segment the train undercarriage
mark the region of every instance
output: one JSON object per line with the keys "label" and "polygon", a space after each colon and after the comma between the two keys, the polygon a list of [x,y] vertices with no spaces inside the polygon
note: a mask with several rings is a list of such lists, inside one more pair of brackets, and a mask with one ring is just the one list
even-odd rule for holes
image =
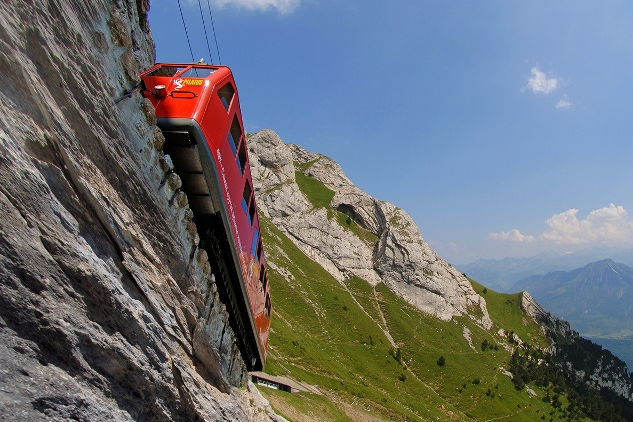
{"label": "train undercarriage", "polygon": [[164,153],[170,156],[174,164],[174,171],[181,178],[183,191],[187,194],[189,204],[194,214],[194,219],[200,239],[199,246],[207,251],[221,301],[224,303],[230,316],[229,321],[230,326],[237,335],[238,347],[249,370],[262,370],[263,360],[258,351],[257,337],[251,328],[255,326],[250,315],[236,267],[236,258],[232,251],[222,214],[222,208],[217,180],[210,172],[217,173],[211,163],[210,152],[205,152],[204,146],[196,139],[197,124],[189,122],[190,127],[179,125],[183,122],[171,122],[167,119],[159,119],[159,124],[165,137]]}

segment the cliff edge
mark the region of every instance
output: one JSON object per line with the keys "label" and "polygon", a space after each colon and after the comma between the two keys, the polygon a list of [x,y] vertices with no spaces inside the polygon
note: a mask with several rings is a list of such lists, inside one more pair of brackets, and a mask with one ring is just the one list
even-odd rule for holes
{"label": "cliff edge", "polygon": [[[354,185],[336,162],[323,155],[309,152],[297,145],[284,143],[273,130],[262,130],[249,137],[251,165],[260,211],[270,218],[276,226],[282,229],[304,253],[319,263],[339,281],[352,277],[359,277],[374,285],[381,282],[416,307],[443,320],[449,320],[456,316],[471,315],[485,328],[490,328],[492,324],[483,298],[475,292],[467,278],[439,257],[423,239],[416,225],[407,213],[392,204],[373,198]],[[317,181],[331,192],[331,199],[325,207],[315,206],[301,190],[296,178],[299,173]],[[347,224],[341,224],[331,210],[346,216]],[[366,237],[351,229],[352,222]]]}

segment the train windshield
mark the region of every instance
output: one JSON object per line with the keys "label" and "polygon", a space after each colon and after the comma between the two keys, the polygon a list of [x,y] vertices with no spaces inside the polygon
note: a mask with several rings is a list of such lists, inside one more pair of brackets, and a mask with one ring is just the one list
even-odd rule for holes
{"label": "train windshield", "polygon": [[213,73],[218,69],[196,67],[182,66],[161,66],[146,75],[152,77],[159,76],[172,77],[182,72],[184,72],[178,76],[185,78],[205,78]]}
{"label": "train windshield", "polygon": [[186,69],[188,67],[170,66],[161,66],[146,75],[147,76],[156,77],[154,76],[159,76],[172,77],[178,73]]}
{"label": "train windshield", "polygon": [[186,78],[205,78],[216,71],[216,69],[193,67],[188,70],[179,76]]}

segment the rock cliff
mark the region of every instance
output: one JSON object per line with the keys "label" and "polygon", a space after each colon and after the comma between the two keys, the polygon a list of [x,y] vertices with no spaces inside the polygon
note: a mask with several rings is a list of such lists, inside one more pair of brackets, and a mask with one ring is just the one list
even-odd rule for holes
{"label": "rock cliff", "polygon": [[589,340],[583,338],[573,329],[569,322],[561,319],[547,311],[533,299],[529,292],[522,292],[520,305],[523,311],[540,324],[543,330],[552,340],[552,346],[546,351],[554,356],[554,361],[568,374],[573,374],[575,379],[588,385],[597,390],[607,389],[628,400],[633,402],[633,379],[625,363],[616,357],[612,353]]}
{"label": "rock cliff", "polygon": [[247,373],[234,343],[224,306],[219,302],[206,254],[195,248],[198,240],[184,194],[178,193],[179,179],[174,174],[160,187],[171,161],[161,153],[163,139],[149,103],[137,92],[116,103],[126,90],[138,82],[139,71],[153,64],[154,50],[146,16],[148,0],[89,1],[85,0],[52,0],[45,2],[6,1],[0,3],[0,192],[0,357],[0,404],[3,418],[25,421],[38,420],[236,421],[274,419],[265,406],[252,405],[253,398],[246,390],[230,387],[245,384]]}
{"label": "rock cliff", "polygon": [[[416,307],[443,320],[449,320],[458,315],[472,315],[483,327],[490,328],[492,324],[482,297],[477,294],[464,276],[444,261],[426,244],[413,220],[400,208],[367,195],[350,181],[337,163],[325,156],[307,151],[297,145],[286,144],[272,130],[263,130],[249,137],[251,164],[260,210],[288,235],[303,252],[318,262],[340,281],[350,277],[359,277],[372,284],[383,283]],[[333,195],[327,207],[314,206],[301,190],[294,175],[297,171],[322,183]],[[370,236],[362,236],[338,222],[333,210],[344,215]]]}

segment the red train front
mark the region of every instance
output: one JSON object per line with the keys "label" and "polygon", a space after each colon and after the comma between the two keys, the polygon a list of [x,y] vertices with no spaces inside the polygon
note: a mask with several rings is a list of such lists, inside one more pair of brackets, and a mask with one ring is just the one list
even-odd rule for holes
{"label": "red train front", "polygon": [[228,67],[198,64],[157,64],[141,74],[144,95],[150,99],[156,110],[157,123],[166,137],[164,151],[172,157],[176,172],[181,178],[201,239],[201,244],[209,254],[221,298],[227,307],[231,317],[231,325],[238,336],[239,346],[244,360],[251,370],[262,370],[265,361],[270,323],[271,302],[264,255],[238,95],[231,71]]}

